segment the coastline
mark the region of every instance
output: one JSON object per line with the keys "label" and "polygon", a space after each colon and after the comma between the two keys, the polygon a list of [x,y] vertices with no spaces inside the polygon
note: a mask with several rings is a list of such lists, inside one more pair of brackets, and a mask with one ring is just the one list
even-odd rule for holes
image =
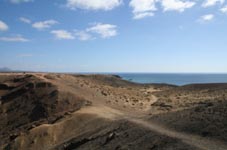
{"label": "coastline", "polygon": [[[223,130],[227,130],[226,124],[227,102],[227,84],[194,84],[182,86],[178,86],[163,84],[144,84],[134,83],[123,79],[115,75],[95,75],[43,73],[0,73],[0,122],[2,130],[0,132],[0,148],[4,149],[8,146],[17,149],[30,149],[35,150],[51,148],[56,149],[82,149],[89,146],[108,149],[115,149],[117,145],[122,145],[122,140],[127,147],[130,143],[137,149],[157,146],[160,150],[164,150],[173,147],[176,149],[198,150],[205,146],[207,150],[212,150],[211,145],[215,148],[222,146],[222,150],[226,149],[227,136]],[[144,132],[148,138],[150,141],[143,139]]]}

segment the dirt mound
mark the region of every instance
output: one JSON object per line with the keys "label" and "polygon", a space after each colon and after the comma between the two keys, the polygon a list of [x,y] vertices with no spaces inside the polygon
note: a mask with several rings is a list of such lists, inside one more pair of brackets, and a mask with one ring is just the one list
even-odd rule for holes
{"label": "dirt mound", "polygon": [[107,85],[115,87],[119,87],[132,86],[139,86],[139,84],[134,84],[136,83],[129,82],[125,80],[122,80],[119,76],[113,75],[99,75],[93,74],[95,75],[75,75],[75,77],[79,77],[89,79],[87,80],[92,80],[94,82],[98,83],[100,85]]}
{"label": "dirt mound", "polygon": [[75,111],[79,109],[86,104],[86,100],[76,96],[71,93],[66,93],[59,91],[57,87],[50,83],[41,80],[33,76],[22,75],[10,79],[6,81],[8,85],[17,83],[17,86],[9,88],[5,83],[1,83],[1,85],[6,85],[2,88],[4,88],[4,93],[2,93],[0,101],[1,101],[0,110],[0,146],[12,140],[18,136],[22,133],[33,127],[43,123],[52,123],[56,122],[59,118],[63,117],[65,113],[71,111]]}
{"label": "dirt mound", "polygon": [[155,94],[159,100],[156,103],[152,104],[151,112],[155,112],[158,114],[151,117],[151,120],[157,122],[177,131],[182,132],[190,133],[198,135],[202,137],[207,137],[227,142],[227,119],[226,121],[227,113],[227,84],[195,84],[191,85],[188,85],[164,91],[156,92]]}
{"label": "dirt mound", "polygon": [[159,115],[158,115],[151,117],[151,120],[157,122],[177,131],[182,132],[199,135],[202,137],[207,137],[221,141],[225,142],[226,144],[227,140],[227,119],[226,121],[227,115],[227,102],[222,100],[216,102],[212,102],[202,103],[201,104],[193,108],[184,110],[180,110],[175,112],[170,112]]}
{"label": "dirt mound", "polygon": [[203,103],[209,103],[216,102],[220,100],[225,100],[227,96],[227,84],[191,84],[193,85],[188,85],[180,87],[177,87],[165,90],[158,91],[153,94],[158,98],[158,100],[156,104],[151,104],[154,109],[154,111],[162,112],[166,112],[173,111],[177,109],[183,109],[195,107],[200,105]]}
{"label": "dirt mound", "polygon": [[88,149],[99,150],[106,150],[110,149],[117,150],[128,150],[126,149],[135,150],[142,149],[146,150],[150,149],[155,150],[161,150],[172,149],[179,150],[183,149],[185,150],[189,150],[191,149],[196,150],[197,148],[184,144],[177,140],[173,138],[170,138],[148,130],[148,129],[142,127],[130,122],[126,121],[118,121],[108,125],[108,127],[105,127],[95,131],[86,133],[81,135],[76,138],[74,138],[60,145],[55,147],[54,149],[59,150],[84,150]]}
{"label": "dirt mound", "polygon": [[[168,137],[152,131],[147,128],[126,120],[119,120],[112,118],[113,116],[109,116],[104,118],[100,116],[103,111],[107,109],[101,110],[102,108],[97,109],[88,108],[73,114],[66,119],[62,120],[55,124],[51,125],[43,125],[33,129],[27,134],[23,135],[16,139],[14,143],[8,146],[10,148],[28,149],[36,150],[40,149],[67,150],[98,149],[96,150],[103,149],[103,150],[110,149],[152,149],[157,150],[174,149],[178,150],[182,149],[189,150],[196,150],[197,148],[186,144],[174,138]],[[111,112],[105,112],[109,114]]]}
{"label": "dirt mound", "polygon": [[184,90],[197,91],[201,91],[206,90],[210,92],[214,91],[219,90],[227,89],[227,84],[225,83],[213,83],[211,84],[192,84],[183,86],[178,88],[178,90]]}

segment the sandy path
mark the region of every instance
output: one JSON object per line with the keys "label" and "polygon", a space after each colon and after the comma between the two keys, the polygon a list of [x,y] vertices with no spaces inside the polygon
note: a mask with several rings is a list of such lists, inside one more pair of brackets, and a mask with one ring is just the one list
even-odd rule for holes
{"label": "sandy path", "polygon": [[227,150],[227,145],[221,142],[209,139],[195,135],[184,133],[179,132],[169,129],[165,127],[151,122],[144,119],[136,117],[131,114],[130,115],[126,114],[125,113],[118,110],[113,109],[105,106],[93,106],[85,108],[84,108],[79,112],[82,113],[95,114],[100,116],[101,117],[115,120],[116,119],[125,119],[131,122],[135,123],[148,129],[154,132],[173,138],[177,139],[188,145],[195,147],[202,150]]}
{"label": "sandy path", "polygon": [[[77,112],[75,113],[95,114],[103,118],[114,119],[112,120],[119,119],[125,119],[131,122],[135,123],[148,129],[154,132],[173,138],[178,139],[184,143],[202,150],[227,150],[227,145],[218,141],[212,140],[210,140],[206,138],[195,135],[179,132],[172,130],[169,129],[165,127],[151,122],[146,120],[144,115],[141,114],[136,112],[132,113],[129,113],[114,109],[107,106],[103,106],[103,105],[99,103],[94,106],[83,108]],[[43,74],[39,75],[34,75],[37,77],[49,82],[56,84],[61,86],[59,87],[63,87],[69,91],[73,93],[75,89],[58,82],[49,80],[45,78]],[[152,97],[153,103],[157,101],[158,100],[153,94]]]}
{"label": "sandy path", "polygon": [[181,140],[184,143],[195,147],[202,150],[227,150],[227,145],[218,141],[211,140],[201,137],[194,135],[178,132],[174,131],[159,125],[153,123],[149,121],[141,120],[143,119],[129,118],[127,117],[126,119],[130,121],[145,127],[151,130],[152,131],[159,133],[163,135]]}

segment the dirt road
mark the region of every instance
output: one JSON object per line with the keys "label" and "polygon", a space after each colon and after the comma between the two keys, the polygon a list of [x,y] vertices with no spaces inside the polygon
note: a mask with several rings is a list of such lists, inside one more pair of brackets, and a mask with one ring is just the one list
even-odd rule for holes
{"label": "dirt road", "polygon": [[154,132],[173,138],[178,139],[184,143],[202,150],[227,150],[227,145],[224,143],[217,141],[209,139],[195,135],[178,132],[167,128],[161,125],[156,124],[150,121],[143,119],[143,117],[137,115],[137,117],[132,114],[127,114],[118,110],[113,109],[105,106],[90,106],[92,107],[88,107],[81,110],[80,113],[89,113],[98,115],[101,117],[107,118],[110,119],[125,119],[131,122],[135,123],[148,129]]}

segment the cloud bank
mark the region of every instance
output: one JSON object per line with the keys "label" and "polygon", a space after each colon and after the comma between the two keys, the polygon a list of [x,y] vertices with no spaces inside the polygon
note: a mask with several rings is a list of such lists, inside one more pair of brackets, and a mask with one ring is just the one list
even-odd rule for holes
{"label": "cloud bank", "polygon": [[202,5],[203,8],[204,6],[204,8],[213,6],[219,3],[220,4],[222,4],[226,1],[224,0],[205,0]]}
{"label": "cloud bank", "polygon": [[109,24],[97,23],[95,24],[91,27],[85,30],[88,32],[90,32],[95,33],[99,35],[103,38],[107,38],[112,37],[117,35],[117,26],[115,25]]}
{"label": "cloud bank", "polygon": [[164,11],[176,11],[181,12],[186,11],[184,10],[192,7],[195,5],[195,2],[189,1],[173,0],[162,0],[161,3]]}
{"label": "cloud bank", "polygon": [[214,15],[212,14],[207,14],[200,17],[200,22],[208,22],[214,19]]}
{"label": "cloud bank", "polygon": [[49,28],[54,25],[58,23],[57,21],[53,20],[45,20],[47,21],[42,21],[33,23],[32,26],[34,28],[39,29],[37,30],[42,30],[48,28]]}
{"label": "cloud bank", "polygon": [[53,34],[54,34],[57,39],[64,39],[71,40],[76,38],[72,35],[73,34],[65,30],[54,30],[50,32]]}
{"label": "cloud bank", "polygon": [[78,9],[95,10],[111,10],[116,7],[117,7],[122,4],[122,0],[67,0],[67,2],[66,6],[72,9]]}
{"label": "cloud bank", "polygon": [[9,29],[8,25],[4,22],[0,20],[0,31],[7,31]]}
{"label": "cloud bank", "polygon": [[16,35],[18,36],[4,37],[0,37],[0,41],[9,42],[28,42],[29,40],[25,38],[20,35]]}
{"label": "cloud bank", "polygon": [[34,1],[32,0],[9,0],[11,3],[16,4],[30,2]]}
{"label": "cloud bank", "polygon": [[30,24],[31,22],[31,20],[23,17],[20,17],[19,20],[24,23]]}
{"label": "cloud bank", "polygon": [[129,4],[129,5],[133,10],[133,18],[136,19],[141,19],[147,17],[155,15],[152,13],[157,10],[155,5],[156,1],[154,0],[131,0]]}

